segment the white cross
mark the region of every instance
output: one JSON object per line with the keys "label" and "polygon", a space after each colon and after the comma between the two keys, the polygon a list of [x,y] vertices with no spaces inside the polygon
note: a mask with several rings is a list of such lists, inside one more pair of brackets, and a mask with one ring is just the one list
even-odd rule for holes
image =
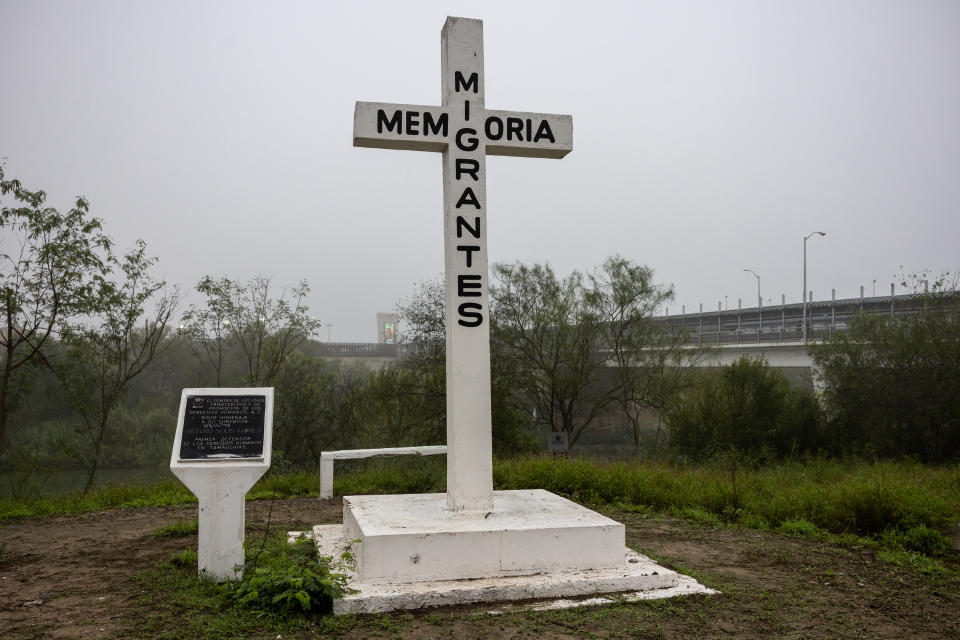
{"label": "white cross", "polygon": [[481,20],[448,17],[441,32],[442,107],[356,102],[353,146],[442,152],[445,244],[446,326],[447,464],[447,504],[453,510],[475,511],[492,509],[492,465],[487,238],[486,234],[485,155],[561,158],[572,150],[572,116],[487,110],[484,103],[483,33]]}

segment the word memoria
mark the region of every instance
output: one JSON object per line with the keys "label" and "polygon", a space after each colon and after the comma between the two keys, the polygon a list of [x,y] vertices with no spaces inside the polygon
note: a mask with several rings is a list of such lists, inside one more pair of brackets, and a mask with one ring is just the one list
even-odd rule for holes
{"label": "word memoria", "polygon": [[[403,110],[397,109],[390,112],[384,109],[377,109],[377,132],[413,136],[423,136],[434,135],[449,138],[449,119],[447,113],[436,114],[430,111]],[[482,131],[487,141],[497,141],[501,140],[538,143],[542,140],[555,143],[556,139],[547,119],[541,119],[537,122],[532,118],[510,117],[502,118],[496,115],[488,115],[484,120]],[[469,127],[463,127],[456,132],[455,141],[459,149],[470,152],[476,148],[478,131]]]}

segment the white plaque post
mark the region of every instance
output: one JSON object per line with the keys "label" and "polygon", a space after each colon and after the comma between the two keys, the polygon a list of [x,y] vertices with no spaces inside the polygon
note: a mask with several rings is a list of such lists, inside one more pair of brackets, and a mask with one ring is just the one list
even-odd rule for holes
{"label": "white plaque post", "polygon": [[182,390],[177,429],[170,465],[171,471],[198,497],[198,573],[221,581],[242,578],[244,559],[245,494],[269,468],[271,459],[273,388],[197,388]]}
{"label": "white plaque post", "polygon": [[491,511],[493,502],[490,382],[488,272],[486,229],[485,155],[561,158],[572,150],[572,116],[487,110],[485,106],[482,20],[448,17],[442,31],[442,107],[356,102],[354,126],[354,146],[442,152],[444,213],[446,303],[447,507],[456,511]]}

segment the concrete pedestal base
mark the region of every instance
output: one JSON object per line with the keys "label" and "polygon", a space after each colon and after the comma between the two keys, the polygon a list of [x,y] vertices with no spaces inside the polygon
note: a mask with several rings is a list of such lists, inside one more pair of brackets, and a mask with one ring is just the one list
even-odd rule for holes
{"label": "concrete pedestal base", "polygon": [[493,510],[486,512],[454,512],[447,508],[445,494],[350,496],[344,498],[344,534],[351,540],[360,540],[353,547],[358,576],[368,582],[465,579],[529,574],[558,569],[595,569],[616,567],[624,562],[625,530],[623,525],[570,501],[543,490],[493,492]]}
{"label": "concrete pedestal base", "polygon": [[550,600],[600,594],[629,593],[636,597],[667,597],[681,593],[710,592],[695,581],[660,566],[624,546],[624,525],[544,490],[493,492],[493,510],[480,514],[448,511],[444,494],[344,497],[344,525],[318,525],[312,532],[320,554],[336,558],[349,548],[357,561],[349,586],[359,591],[334,602],[334,614],[367,613],[484,602],[512,602],[524,600]]}
{"label": "concrete pedestal base", "polygon": [[[514,603],[525,601],[524,608],[544,609],[599,605],[612,602],[619,598],[630,600],[665,598],[695,593],[716,593],[692,579],[660,566],[643,556],[627,548],[621,548],[623,559],[618,567],[592,570],[572,570],[558,569],[527,575],[455,580],[382,582],[366,580],[353,574],[349,586],[357,591],[333,602],[334,615],[373,613],[479,603]],[[340,525],[317,525],[312,532],[320,555],[338,557],[351,546]],[[602,597],[616,593],[618,597]]]}

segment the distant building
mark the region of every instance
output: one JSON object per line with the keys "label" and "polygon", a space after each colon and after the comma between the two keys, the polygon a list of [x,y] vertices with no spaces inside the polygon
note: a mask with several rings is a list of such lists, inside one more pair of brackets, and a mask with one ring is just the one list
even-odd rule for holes
{"label": "distant building", "polygon": [[377,313],[377,342],[381,344],[395,344],[398,340],[399,315],[391,313]]}

